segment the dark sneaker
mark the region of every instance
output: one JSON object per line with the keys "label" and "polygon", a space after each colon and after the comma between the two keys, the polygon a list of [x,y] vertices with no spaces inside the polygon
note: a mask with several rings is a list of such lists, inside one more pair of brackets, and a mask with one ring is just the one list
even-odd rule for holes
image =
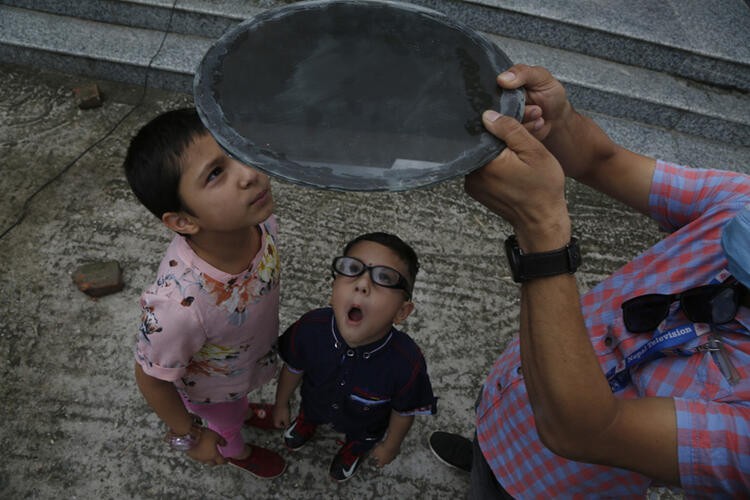
{"label": "dark sneaker", "polygon": [[301,448],[311,439],[315,432],[317,425],[306,422],[302,412],[300,411],[299,415],[292,424],[288,427],[284,433],[284,440],[287,448],[294,451]]}
{"label": "dark sneaker", "polygon": [[244,422],[244,426],[253,427],[266,430],[275,429],[273,421],[273,411],[274,405],[263,403],[249,403],[249,417]]}
{"label": "dark sneaker", "polygon": [[473,455],[473,445],[470,440],[460,435],[439,431],[435,431],[430,434],[428,440],[429,446],[434,455],[443,463],[450,466],[470,473]]}
{"label": "dark sneaker", "polygon": [[244,470],[261,479],[271,479],[279,476],[286,470],[286,463],[282,457],[277,453],[270,450],[249,444],[252,453],[246,459],[240,459],[228,458],[228,463]]}
{"label": "dark sneaker", "polygon": [[366,451],[361,451],[363,444],[358,441],[347,441],[339,450],[332,460],[329,471],[330,476],[336,481],[343,482],[351,478],[355,473],[361,463],[361,459],[366,455]]}

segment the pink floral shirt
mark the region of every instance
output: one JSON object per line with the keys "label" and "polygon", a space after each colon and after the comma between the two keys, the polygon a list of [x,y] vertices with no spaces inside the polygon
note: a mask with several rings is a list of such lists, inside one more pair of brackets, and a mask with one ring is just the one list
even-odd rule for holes
{"label": "pink floral shirt", "polygon": [[175,235],[159,267],[156,282],[141,295],[142,318],[135,348],[135,358],[147,374],[159,379],[173,382],[179,391],[193,403],[210,403],[237,400],[274,377],[278,368],[276,346],[279,327],[279,303],[280,263],[277,247],[277,225],[273,215],[259,226],[262,232],[261,247],[247,271],[234,275],[218,270],[197,256],[183,236]]}

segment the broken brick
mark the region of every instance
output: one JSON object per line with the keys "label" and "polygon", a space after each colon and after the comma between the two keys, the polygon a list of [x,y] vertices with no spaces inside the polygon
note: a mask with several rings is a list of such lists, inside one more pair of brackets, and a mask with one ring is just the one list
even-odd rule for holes
{"label": "broken brick", "polygon": [[102,105],[102,97],[97,84],[91,83],[73,89],[73,92],[76,98],[78,107],[81,109],[89,109],[98,107]]}
{"label": "broken brick", "polygon": [[73,281],[81,291],[92,297],[100,297],[120,291],[124,288],[121,265],[116,261],[108,261],[106,262],[97,262],[85,264],[76,269],[72,276]]}

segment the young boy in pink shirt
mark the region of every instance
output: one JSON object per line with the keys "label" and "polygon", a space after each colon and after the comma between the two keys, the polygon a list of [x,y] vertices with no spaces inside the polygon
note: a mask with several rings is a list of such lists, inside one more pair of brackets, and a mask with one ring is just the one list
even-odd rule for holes
{"label": "young boy in pink shirt", "polygon": [[244,442],[241,431],[244,424],[272,428],[271,405],[249,405],[247,394],[273,379],[278,370],[277,355],[280,262],[277,250],[277,224],[272,213],[274,205],[268,176],[227,156],[204,126],[194,108],[166,112],[145,125],[131,141],[124,165],[126,175],[135,196],[175,234],[159,267],[156,280],[141,296],[142,318],[135,349],[135,377],[143,397],[170,429],[165,439],[175,450],[185,451],[191,458],[210,465],[228,462],[262,478],[278,477],[287,465],[278,453]]}

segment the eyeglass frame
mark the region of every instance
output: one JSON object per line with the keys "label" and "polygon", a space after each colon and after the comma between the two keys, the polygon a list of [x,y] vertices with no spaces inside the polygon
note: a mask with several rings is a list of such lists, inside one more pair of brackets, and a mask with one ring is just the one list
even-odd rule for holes
{"label": "eyeglass frame", "polygon": [[[332,260],[331,267],[332,278],[334,279],[338,276],[342,276],[346,277],[355,278],[360,276],[366,272],[368,272],[371,282],[381,287],[393,289],[400,289],[405,292],[407,300],[411,300],[412,294],[412,286],[408,280],[397,270],[388,266],[380,265],[368,266],[358,258],[346,255],[341,255],[336,257]],[[337,270],[336,265],[341,259],[351,259],[360,263],[363,267],[362,271],[358,274],[352,275],[345,274]],[[398,282],[392,285],[388,285],[377,282],[372,271],[379,268],[383,268],[396,273],[399,278]]]}
{"label": "eyeglass frame", "polygon": [[[731,277],[721,283],[715,284],[702,285],[690,288],[674,294],[658,294],[654,293],[638,295],[627,300],[620,305],[623,312],[623,323],[628,331],[632,333],[646,333],[655,330],[661,322],[669,316],[671,307],[674,302],[679,301],[679,309],[693,322],[701,322],[706,323],[705,321],[699,321],[693,318],[693,314],[685,307],[683,301],[685,294],[694,294],[700,290],[715,289],[718,291],[722,289],[729,289],[733,291],[734,310],[730,318],[725,321],[707,323],[718,325],[729,323],[735,318],[743,299],[743,295],[748,293],[748,288],[735,278]],[[666,305],[664,314],[653,327],[646,329],[632,330],[628,327],[626,317],[626,307],[636,301],[647,297],[656,297],[668,299],[669,301]]]}

